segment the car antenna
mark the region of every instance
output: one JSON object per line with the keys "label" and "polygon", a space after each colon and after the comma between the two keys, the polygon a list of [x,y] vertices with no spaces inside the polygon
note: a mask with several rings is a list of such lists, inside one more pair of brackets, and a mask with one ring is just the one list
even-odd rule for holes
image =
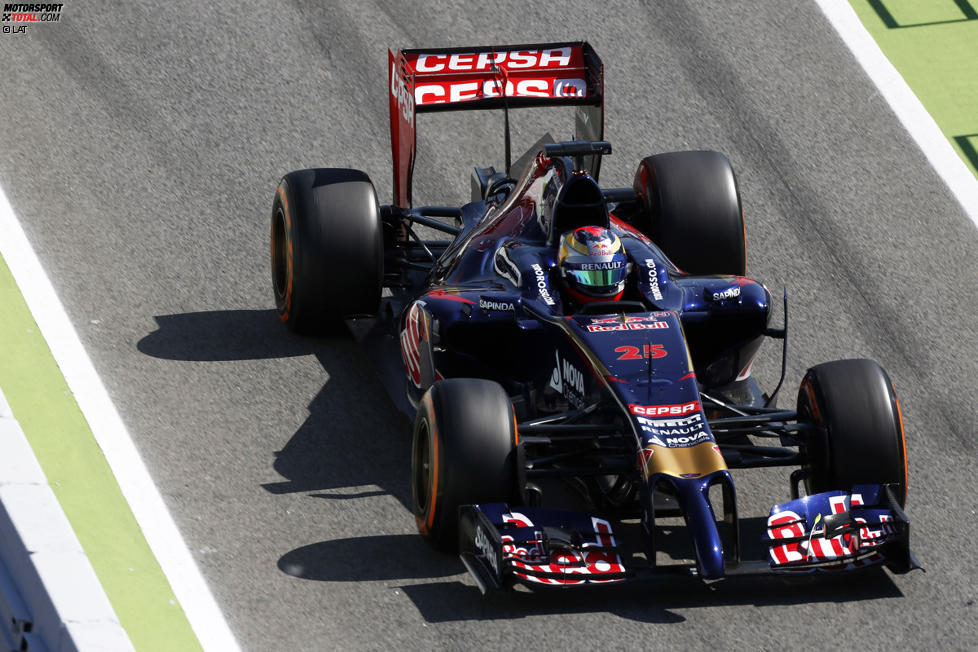
{"label": "car antenna", "polygon": [[[505,168],[506,176],[510,176],[511,164],[511,150],[510,127],[508,108],[508,102],[506,88],[508,81],[505,71],[496,65],[495,58],[494,50],[491,70],[497,75],[497,83],[500,87],[503,106],[504,116],[505,144]],[[501,76],[502,82],[498,82]]]}

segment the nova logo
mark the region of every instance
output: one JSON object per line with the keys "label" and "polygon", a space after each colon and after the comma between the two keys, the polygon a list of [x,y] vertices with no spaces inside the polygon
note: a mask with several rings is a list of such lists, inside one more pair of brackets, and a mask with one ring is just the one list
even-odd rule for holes
{"label": "nova logo", "polygon": [[566,390],[569,389],[582,396],[584,395],[584,377],[582,372],[566,360],[562,360],[557,352],[555,356],[556,365],[551,378],[550,386],[562,394],[566,394]]}
{"label": "nova logo", "polygon": [[709,439],[709,435],[705,432],[699,432],[699,433],[687,436],[672,437],[668,437],[666,441],[668,446],[688,447],[692,445]]}
{"label": "nova logo", "polygon": [[580,394],[584,393],[583,373],[565,360],[563,362],[563,371],[564,381],[567,383]]}

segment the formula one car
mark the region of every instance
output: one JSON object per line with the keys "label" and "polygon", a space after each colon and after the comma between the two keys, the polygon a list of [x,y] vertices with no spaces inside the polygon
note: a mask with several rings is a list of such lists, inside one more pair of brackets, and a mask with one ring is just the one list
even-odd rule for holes
{"label": "formula one car", "polygon": [[[795,410],[777,407],[787,341],[787,293],[783,328],[769,325],[772,297],[764,286],[746,276],[744,225],[737,182],[727,157],[712,151],[658,153],[639,162],[632,187],[604,188],[598,185],[601,157],[612,153],[603,133],[603,66],[590,44],[578,42],[452,49],[390,51],[390,106],[395,202],[381,207],[368,175],[350,169],[313,169],[288,173],[277,187],[271,221],[272,276],[278,312],[288,328],[308,334],[346,322],[390,371],[392,359],[401,358],[387,387],[415,418],[412,459],[413,508],[419,533],[437,550],[457,551],[482,591],[524,584],[567,586],[622,581],[681,573],[711,580],[739,574],[843,571],[882,564],[898,574],[920,567],[909,549],[909,523],[903,510],[908,484],[902,417],[892,384],[880,365],[870,360],[844,360],[812,366],[801,382]],[[416,113],[464,109],[501,109],[506,112],[506,167],[474,169],[471,202],[459,207],[412,207]],[[765,559],[744,559],[732,468],[797,467],[790,475],[790,499],[772,507],[759,544]],[[544,105],[576,106],[576,140],[542,145],[510,163],[509,110]],[[772,393],[763,393],[750,370],[764,338],[783,340],[781,379]],[[659,560],[660,521],[682,517],[692,548],[680,563]],[[423,239],[419,226],[449,234],[450,240]]]}

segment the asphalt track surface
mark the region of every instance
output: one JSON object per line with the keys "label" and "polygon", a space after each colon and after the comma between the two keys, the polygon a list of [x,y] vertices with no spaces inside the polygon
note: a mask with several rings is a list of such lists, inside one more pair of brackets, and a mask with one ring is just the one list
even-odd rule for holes
{"label": "asphalt track surface", "polygon": [[[978,280],[978,234],[813,3],[703,2],[610,6],[511,3],[460,10],[456,4],[372,2],[326,7],[313,3],[174,2],[67,4],[62,22],[0,41],[0,181],[239,641],[249,650],[511,648],[529,643],[554,648],[770,648],[807,646],[967,648],[977,636],[974,469],[978,358],[973,311]],[[787,404],[808,365],[843,357],[875,357],[889,371],[901,399],[910,455],[913,547],[928,572],[899,577],[877,574],[805,581],[739,580],[705,586],[697,582],[482,597],[454,558],[432,553],[415,534],[409,510],[409,427],[388,399],[361,349],[349,338],[303,339],[287,334],[274,316],[268,268],[268,215],[275,183],[286,170],[319,166],[355,166],[372,175],[382,202],[390,199],[386,47],[501,44],[578,38],[590,40],[606,64],[606,134],[616,147],[601,171],[605,184],[628,185],[640,157],[662,151],[705,148],[727,152],[738,173],[747,219],[750,275],[791,295]],[[502,160],[500,116],[421,116],[417,198],[430,204],[466,201],[469,168]],[[787,497],[786,472],[740,473],[741,511],[754,518]],[[516,143],[529,144],[543,129],[569,136],[571,115],[514,113]],[[756,373],[764,385],[777,381],[778,347],[770,344]]]}

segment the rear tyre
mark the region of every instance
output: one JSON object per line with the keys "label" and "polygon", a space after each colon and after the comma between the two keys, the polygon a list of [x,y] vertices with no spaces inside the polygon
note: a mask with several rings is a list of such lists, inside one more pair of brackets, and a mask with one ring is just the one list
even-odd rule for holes
{"label": "rear tyre", "polygon": [[872,360],[854,359],[823,363],[808,370],[800,386],[797,402],[798,419],[824,428],[824,433],[813,433],[801,449],[807,458],[810,474],[805,483],[809,494],[833,490],[850,490],[854,484],[894,484],[897,498],[902,506],[906,500],[908,485],[905,439],[900,408],[890,379],[879,364]]}
{"label": "rear tyre", "polygon": [[525,473],[518,459],[518,436],[512,404],[502,387],[494,382],[478,379],[450,379],[437,382],[427,391],[420,402],[414,428],[412,455],[412,486],[413,508],[419,533],[435,548],[449,553],[458,549],[458,511],[460,505],[494,502],[521,504]]}
{"label": "rear tyre", "polygon": [[276,190],[271,217],[271,271],[277,310],[281,319],[293,331],[314,335],[338,327],[344,318],[375,313],[380,301],[383,273],[383,246],[380,214],[375,190],[368,176],[357,170],[329,168],[295,171],[284,176]]}
{"label": "rear tyre", "polygon": [[669,259],[682,270],[693,275],[711,274],[746,275],[746,251],[744,221],[736,178],[728,159],[722,153],[710,151],[683,151],[655,155],[642,159],[633,184],[642,206],[636,225],[643,233],[659,246]]}

